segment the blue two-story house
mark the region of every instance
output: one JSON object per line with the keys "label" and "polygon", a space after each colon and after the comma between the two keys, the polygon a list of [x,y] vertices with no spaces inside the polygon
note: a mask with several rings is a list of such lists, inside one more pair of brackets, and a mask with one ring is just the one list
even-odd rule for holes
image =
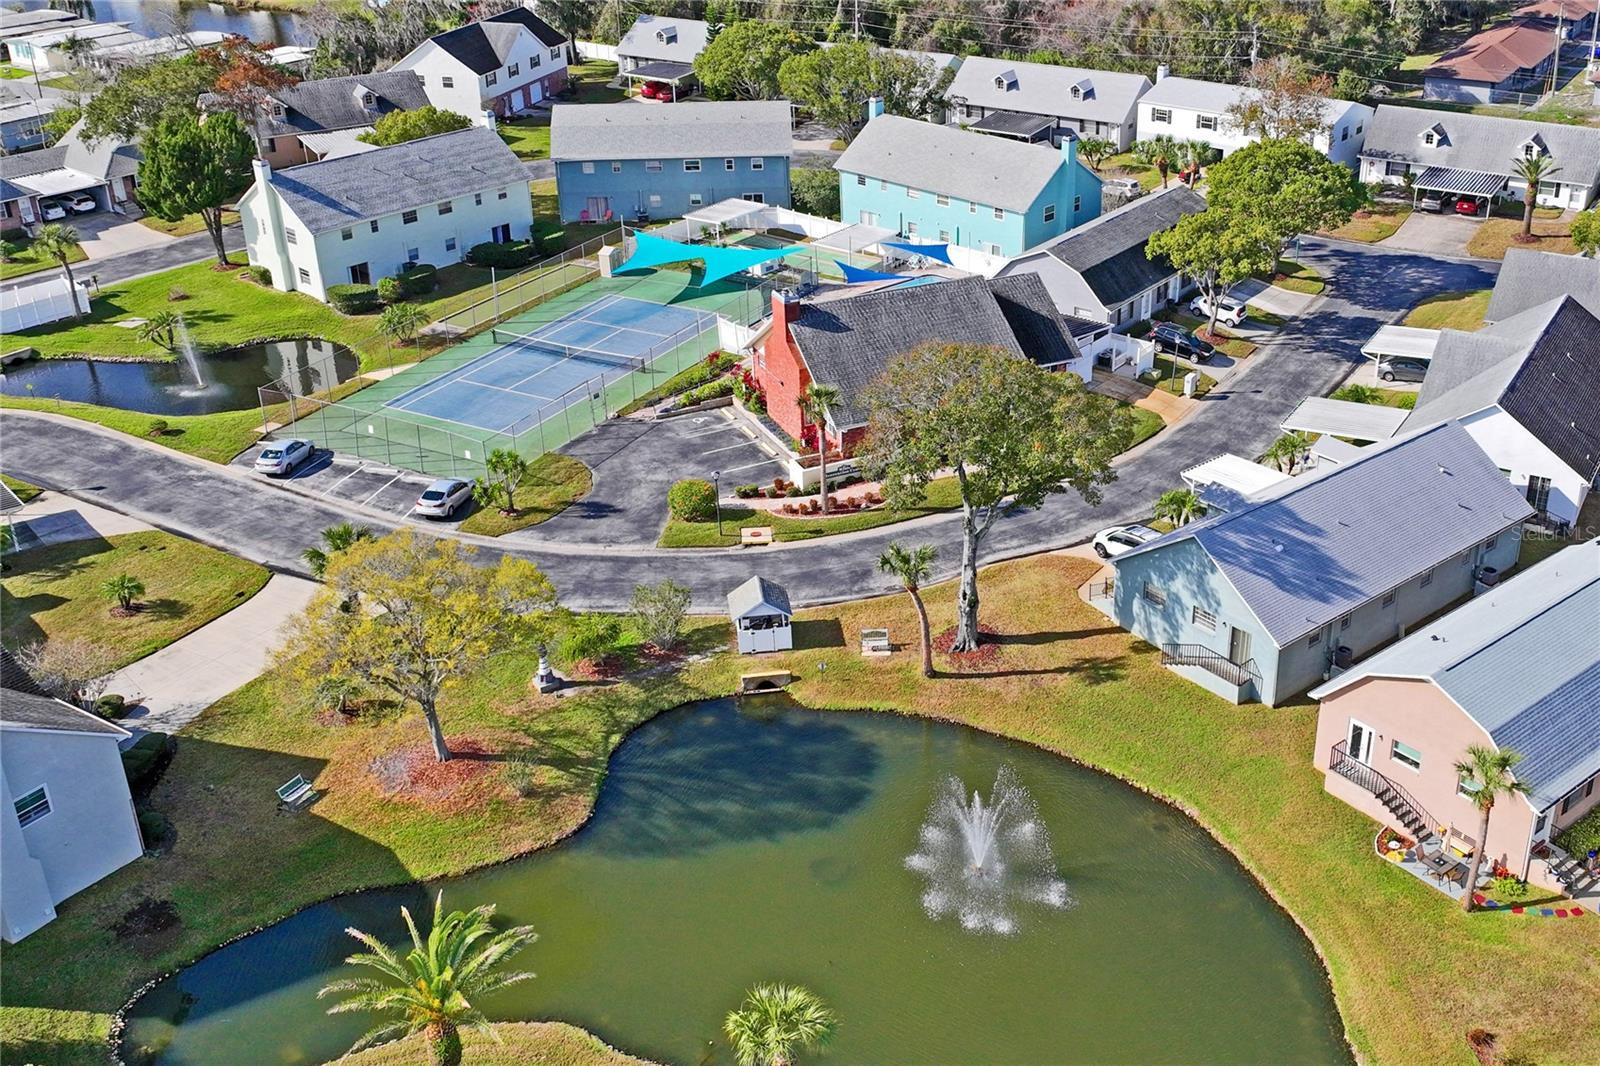
{"label": "blue two-story house", "polygon": [[785,101],[734,101],[685,104],[626,103],[612,104],[557,104],[551,112],[551,155],[555,166],[561,221],[680,217],[698,207],[735,197],[785,207],[790,205],[789,167],[792,148],[790,105]]}
{"label": "blue two-story house", "polygon": [[1406,632],[1412,626],[1503,575],[1519,558],[1521,524],[1534,510],[1458,423],[1451,421],[1386,444],[1361,449],[1360,457],[1330,469],[1281,482],[1224,513],[1201,519],[1116,557],[1111,612],[1117,623],[1160,649],[1165,665],[1231,701],[1280,704]]}
{"label": "blue two-story house", "polygon": [[873,117],[835,164],[840,180],[842,221],[882,227],[909,238],[946,243],[996,256],[1013,257],[1101,214],[1101,181],[1076,157],[1076,138],[1066,135],[1060,148],[1005,139],[881,113],[881,104],[872,100]]}

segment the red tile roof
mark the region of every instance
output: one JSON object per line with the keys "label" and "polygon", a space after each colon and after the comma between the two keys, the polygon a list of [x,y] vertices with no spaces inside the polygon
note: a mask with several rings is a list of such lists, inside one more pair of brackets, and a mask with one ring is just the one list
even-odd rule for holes
{"label": "red tile roof", "polygon": [[1442,56],[1438,61],[1423,72],[1425,77],[1437,77],[1496,83],[1522,69],[1535,67],[1554,52],[1556,44],[1552,30],[1548,26],[1535,22],[1520,22],[1512,21],[1483,31]]}

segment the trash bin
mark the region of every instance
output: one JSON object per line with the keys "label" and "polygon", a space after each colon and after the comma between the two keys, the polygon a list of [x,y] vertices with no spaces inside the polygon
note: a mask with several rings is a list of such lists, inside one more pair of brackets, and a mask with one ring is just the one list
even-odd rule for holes
{"label": "trash bin", "polygon": [[1185,374],[1183,381],[1183,393],[1185,397],[1193,398],[1198,388],[1199,374],[1195,371],[1191,371]]}

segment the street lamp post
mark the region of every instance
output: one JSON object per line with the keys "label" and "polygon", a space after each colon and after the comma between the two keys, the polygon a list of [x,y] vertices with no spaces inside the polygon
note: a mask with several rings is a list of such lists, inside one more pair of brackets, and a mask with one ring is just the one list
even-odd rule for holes
{"label": "street lamp post", "polygon": [[712,476],[714,488],[714,499],[716,515],[717,532],[719,537],[722,535],[722,519],[720,505],[720,471],[713,471]]}

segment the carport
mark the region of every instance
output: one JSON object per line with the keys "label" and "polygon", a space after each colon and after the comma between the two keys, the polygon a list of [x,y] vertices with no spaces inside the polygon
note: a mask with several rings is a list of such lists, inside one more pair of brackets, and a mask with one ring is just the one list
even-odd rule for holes
{"label": "carport", "polygon": [[759,229],[763,227],[755,225],[756,216],[766,208],[766,204],[740,198],[729,198],[687,213],[684,217],[685,221],[704,226],[714,227],[719,240],[725,229]]}
{"label": "carport", "polygon": [[1321,434],[1356,440],[1375,441],[1387,440],[1395,434],[1408,415],[1408,411],[1376,404],[1366,404],[1321,397],[1308,397],[1279,424],[1285,431]]}
{"label": "carport", "polygon": [[1030,143],[1036,143],[1049,140],[1056,123],[1055,119],[1034,114],[996,110],[989,113],[968,128],[974,131],[1011,138]]}
{"label": "carport", "polygon": [[12,184],[38,198],[50,198],[67,194],[81,192],[89,194],[95,199],[98,210],[109,210],[111,206],[111,193],[105,181],[69,167],[61,167],[55,169],[9,179]]}
{"label": "carport", "polygon": [[679,98],[681,85],[694,83],[694,69],[692,64],[662,60],[641,63],[632,69],[621,72],[623,76],[635,82],[655,81],[669,84],[672,88],[672,98],[675,103]]}
{"label": "carport", "polygon": [[1431,166],[1425,169],[1413,182],[1413,207],[1415,207],[1417,193],[1424,191],[1438,192],[1473,198],[1479,202],[1481,211],[1470,216],[1479,220],[1488,219],[1491,197],[1506,187],[1508,175],[1504,174],[1466,170],[1446,167]]}
{"label": "carport", "polygon": [[1375,381],[1384,360],[1396,358],[1416,360],[1426,363],[1431,361],[1440,336],[1440,330],[1396,325],[1384,325],[1360,349],[1362,354],[1373,361]]}

